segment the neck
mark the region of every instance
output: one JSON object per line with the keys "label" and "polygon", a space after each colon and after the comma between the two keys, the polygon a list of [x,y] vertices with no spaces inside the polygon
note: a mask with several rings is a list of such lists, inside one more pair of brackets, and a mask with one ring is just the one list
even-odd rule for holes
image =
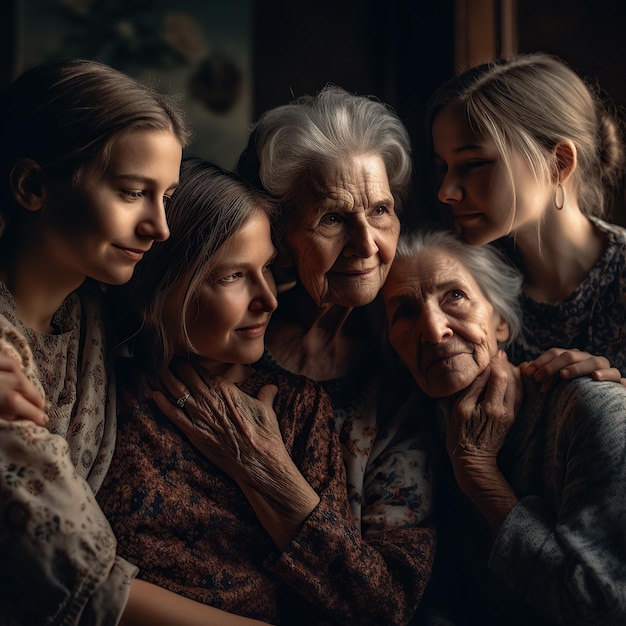
{"label": "neck", "polygon": [[335,305],[316,306],[303,289],[298,287],[283,295],[277,311],[272,317],[266,338],[267,345],[274,358],[284,367],[290,371],[307,376],[315,380],[328,380],[342,376],[352,369],[362,356],[368,344],[368,328],[362,323],[365,306],[357,309]]}
{"label": "neck", "polygon": [[565,206],[562,211],[548,210],[546,220],[540,225],[536,224],[516,234],[514,243],[521,253],[525,278],[524,283],[524,291],[535,300],[551,303],[559,303],[568,298],[578,287],[596,263],[605,249],[606,237],[580,210],[577,206]]}
{"label": "neck", "polygon": [[51,331],[51,322],[52,318],[65,299],[85,281],[85,276],[67,276],[55,266],[39,254],[36,246],[30,246],[21,250],[10,257],[4,256],[0,263],[0,279],[5,282],[14,299],[19,317],[26,326],[38,332],[46,333]]}
{"label": "neck", "polygon": [[194,362],[202,368],[209,378],[219,377],[223,378],[232,383],[241,383],[248,379],[253,370],[251,366],[247,364],[240,364],[222,363],[214,361],[204,360],[195,356]]}

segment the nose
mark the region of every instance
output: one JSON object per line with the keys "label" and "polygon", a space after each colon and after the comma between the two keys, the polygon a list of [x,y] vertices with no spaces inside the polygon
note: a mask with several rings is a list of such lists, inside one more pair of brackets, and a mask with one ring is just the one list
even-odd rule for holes
{"label": "nose", "polygon": [[453,332],[449,325],[447,315],[442,311],[438,305],[430,304],[423,308],[417,323],[418,329],[418,333],[421,343],[426,344],[439,344],[452,336]]}
{"label": "nose", "polygon": [[162,199],[149,204],[145,218],[141,221],[138,227],[138,231],[140,235],[157,241],[165,241],[170,235],[170,231],[167,222],[164,203]]}
{"label": "nose", "polygon": [[256,292],[254,295],[250,306],[251,310],[256,310],[266,312],[271,312],[275,311],[278,305],[276,292],[276,288],[273,276],[270,271],[261,277],[256,286]]}
{"label": "nose", "polygon": [[369,258],[378,252],[378,247],[375,237],[375,229],[370,225],[365,217],[363,217],[350,224],[348,235],[348,241],[343,252],[344,256],[355,256],[363,258]]}
{"label": "nose", "polygon": [[464,192],[459,180],[448,170],[444,176],[437,193],[437,196],[440,202],[447,204],[454,202],[458,202],[462,200],[464,196]]}

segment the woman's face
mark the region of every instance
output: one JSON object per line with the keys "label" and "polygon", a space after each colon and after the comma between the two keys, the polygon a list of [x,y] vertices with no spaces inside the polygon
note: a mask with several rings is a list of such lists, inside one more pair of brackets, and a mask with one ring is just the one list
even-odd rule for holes
{"label": "woman's face", "polygon": [[[270,318],[277,305],[275,282],[271,270],[276,251],[271,239],[269,219],[264,212],[258,211],[251,216],[241,229],[231,236],[222,246],[216,256],[216,266],[209,276],[201,283],[188,308],[186,321],[188,333],[203,366],[211,372],[221,373],[223,364],[252,364],[261,357],[264,349],[264,335]],[[165,305],[165,322],[167,328],[178,329],[181,307],[186,290],[186,281],[182,280],[180,285],[168,298]],[[174,341],[177,354],[187,355],[187,346],[180,336]]]}
{"label": "woman's face", "polygon": [[329,304],[349,307],[367,305],[375,298],[384,282],[394,257],[400,227],[383,160],[379,155],[367,154],[344,159],[340,162],[326,165],[308,175],[286,230],[285,243],[301,283],[319,307]]}
{"label": "woman's face", "polygon": [[492,139],[476,135],[471,128],[462,110],[455,106],[447,106],[435,117],[432,127],[435,169],[438,174],[438,200],[449,205],[464,240],[474,245],[485,244],[507,235],[522,234],[527,231],[536,238],[537,228],[547,208],[554,200],[552,186],[537,181],[526,162],[517,150],[511,150],[512,176]]}
{"label": "woman's face", "polygon": [[87,276],[109,284],[121,284],[130,280],[136,265],[155,241],[165,240],[169,235],[164,206],[178,183],[182,151],[181,143],[171,131],[144,130],[124,133],[113,143],[109,166],[105,172],[94,166],[86,169],[79,182],[68,191],[65,186],[46,185],[46,200],[38,218],[37,253],[46,256],[46,268],[56,277],[62,276],[81,281]]}
{"label": "woman's face", "polygon": [[471,274],[466,270],[463,264],[444,250],[429,248],[411,258],[395,260],[382,293],[386,311],[390,343],[424,392],[432,397],[447,397],[467,387],[483,372],[498,349],[498,343],[506,340],[509,332],[508,325],[487,300]]}

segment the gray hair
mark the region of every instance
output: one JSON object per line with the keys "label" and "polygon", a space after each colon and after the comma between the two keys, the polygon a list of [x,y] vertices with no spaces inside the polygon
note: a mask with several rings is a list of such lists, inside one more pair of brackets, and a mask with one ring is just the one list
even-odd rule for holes
{"label": "gray hair", "polygon": [[373,97],[354,95],[337,86],[328,85],[315,96],[304,96],[286,105],[279,106],[264,113],[254,127],[247,150],[243,153],[237,169],[245,178],[259,184],[282,204],[289,204],[298,194],[302,177],[312,168],[316,168],[325,163],[339,161],[347,156],[358,154],[377,154],[383,159],[397,211],[400,210],[410,191],[412,168],[410,139],[407,130],[398,116],[391,108]]}
{"label": "gray hair", "polygon": [[470,125],[477,134],[493,140],[511,176],[513,172],[510,157],[511,147],[517,148],[537,180],[550,180],[557,168],[554,149],[559,142],[570,141],[576,146],[578,165],[572,177],[582,210],[587,214],[601,216],[607,212],[606,201],[610,199],[609,191],[616,190],[623,173],[624,154],[618,118],[609,107],[609,101],[600,97],[600,92],[587,83],[559,58],[543,53],[529,53],[476,66],[447,82],[434,93],[429,104],[426,117],[427,135],[432,139],[431,131],[434,118],[448,105],[461,106]]}
{"label": "gray hair", "polygon": [[505,319],[509,327],[509,339],[500,347],[508,346],[522,331],[522,320],[520,298],[523,278],[520,272],[497,249],[490,245],[478,246],[471,245],[457,238],[453,233],[443,230],[428,230],[424,229],[416,232],[401,234],[396,251],[396,259],[408,259],[429,249],[436,249],[446,252],[459,261],[472,276],[487,299],[498,313]]}

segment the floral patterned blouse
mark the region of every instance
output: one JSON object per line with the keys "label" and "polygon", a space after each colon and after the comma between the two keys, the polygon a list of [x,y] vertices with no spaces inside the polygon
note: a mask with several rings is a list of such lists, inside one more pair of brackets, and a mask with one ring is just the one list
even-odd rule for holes
{"label": "floral patterned blouse", "polygon": [[[117,534],[122,555],[140,566],[140,577],[193,599],[225,610],[272,623],[306,623],[317,611],[344,624],[385,625],[407,624],[415,611],[429,577],[434,551],[434,536],[431,528],[400,528],[392,538],[383,533],[365,542],[354,522],[346,496],[346,478],[339,443],[333,431],[333,413],[328,397],[315,382],[295,374],[258,369],[241,387],[254,397],[262,385],[274,384],[279,388],[274,404],[284,442],[296,465],[321,499],[285,553],[278,550],[235,481],[197,453],[180,431],[150,402],[138,400],[132,381],[132,360],[117,379],[121,381],[119,404],[119,436],[112,466],[98,497]],[[286,607],[300,613],[297,622],[285,617]]]}
{"label": "floral patterned blouse", "polygon": [[516,363],[535,358],[550,347],[575,348],[608,358],[613,366],[621,370],[622,376],[626,377],[626,229],[592,217],[593,222],[607,234],[607,246],[602,256],[573,294],[564,302],[557,304],[538,302],[523,293],[521,299],[524,328],[522,335],[510,346],[509,356]]}
{"label": "floral patterned blouse", "polygon": [[25,327],[17,316],[15,303],[5,285],[0,283],[0,351],[18,360],[24,372],[44,395],[50,421],[46,429],[26,420],[7,421],[0,419],[0,590],[0,623],[10,626],[14,624],[74,624],[78,622],[112,626],[117,623],[125,605],[131,580],[137,569],[116,555],[116,540],[107,521],[96,502],[93,492],[100,485],[113,452],[115,433],[115,406],[114,387],[107,375],[97,292],[86,287],[68,297],[52,320],[52,333],[37,333]]}

